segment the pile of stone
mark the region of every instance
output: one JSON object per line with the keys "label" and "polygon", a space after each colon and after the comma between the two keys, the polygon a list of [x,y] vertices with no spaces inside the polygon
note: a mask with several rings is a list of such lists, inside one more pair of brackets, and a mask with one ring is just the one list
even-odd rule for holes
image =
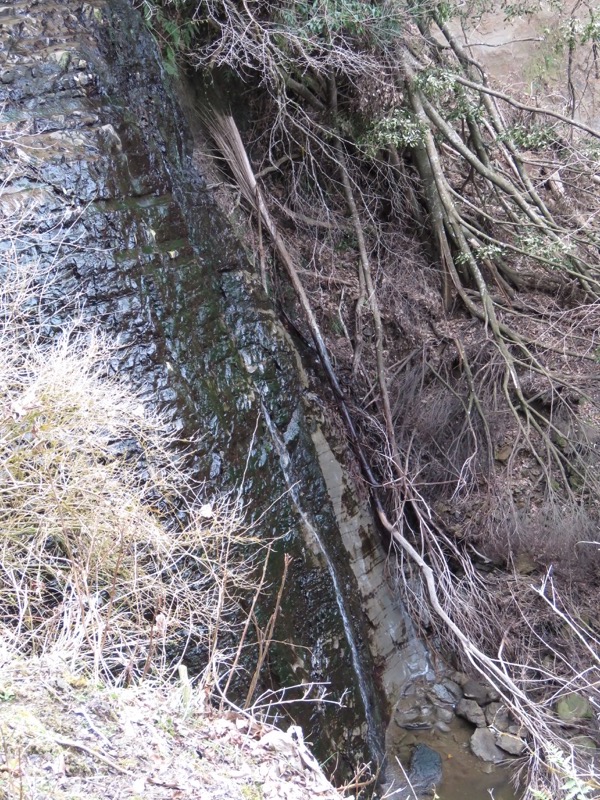
{"label": "pile of stone", "polygon": [[526,749],[525,730],[513,720],[505,706],[500,701],[500,697],[494,689],[472,679],[462,673],[454,673],[453,680],[447,679],[442,683],[446,686],[451,685],[454,693],[458,698],[455,707],[455,714],[476,726],[476,730],[470,738],[471,751],[482,760],[497,763],[505,760],[508,756],[520,756]]}
{"label": "pile of stone", "polygon": [[476,727],[470,739],[470,747],[474,755],[487,762],[499,763],[511,756],[519,756],[526,750],[525,731],[511,716],[496,691],[464,674],[456,672],[432,685],[426,683],[411,687],[411,691],[401,698],[395,707],[393,720],[396,726],[407,731],[437,730],[443,733],[450,733],[453,719],[460,717]]}

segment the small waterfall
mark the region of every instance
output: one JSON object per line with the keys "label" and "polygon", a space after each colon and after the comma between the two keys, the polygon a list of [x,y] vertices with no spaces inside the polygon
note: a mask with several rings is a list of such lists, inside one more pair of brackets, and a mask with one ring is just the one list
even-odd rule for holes
{"label": "small waterfall", "polygon": [[374,714],[370,683],[367,679],[355,633],[351,621],[346,599],[340,585],[340,577],[333,560],[317,528],[312,522],[309,515],[304,508],[299,493],[299,483],[291,473],[290,461],[285,442],[278,432],[265,405],[261,402],[263,416],[277,452],[282,472],[289,490],[289,496],[309,535],[314,538],[325,561],[334,588],[336,601],[351,655],[353,668],[365,714],[368,729],[367,742],[374,757],[381,762],[383,755],[380,727]]}

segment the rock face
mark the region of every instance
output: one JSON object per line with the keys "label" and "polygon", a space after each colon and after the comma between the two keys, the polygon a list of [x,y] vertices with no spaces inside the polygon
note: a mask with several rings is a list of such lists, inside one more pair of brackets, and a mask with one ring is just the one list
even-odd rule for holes
{"label": "rock face", "polygon": [[319,425],[312,433],[312,437],[346,552],[361,595],[361,607],[368,621],[373,652],[377,654],[383,690],[391,705],[398,698],[412,681],[422,676],[433,676],[426,648],[413,631],[413,624],[390,584],[387,572],[387,555],[380,546],[371,516],[361,505],[350,506],[344,501],[351,493],[351,487],[348,477]]}
{"label": "rock face", "polygon": [[[20,0],[0,7],[0,179],[5,180],[0,201],[19,213],[36,201],[33,216],[21,224],[22,252],[55,275],[44,310],[44,336],[56,337],[76,310],[119,340],[112,367],[138,388],[145,402],[160,405],[170,413],[174,430],[194,441],[193,463],[210,488],[237,492],[263,538],[279,537],[270,564],[272,583],[277,586],[285,551],[293,557],[274,639],[295,642],[298,648],[276,643],[271,653],[270,676],[275,686],[326,680],[333,695],[347,695],[343,709],[322,705],[307,707],[302,720],[307,736],[325,752],[340,748],[366,760],[381,753],[381,716],[374,674],[380,673],[386,689],[392,696],[409,676],[429,669],[423,646],[410,642],[408,622],[384,582],[384,556],[378,549],[368,512],[345,501],[350,483],[321,430],[318,410],[311,403],[297,353],[278,320],[244,252],[211,198],[211,191],[195,165],[187,122],[166,83],[155,47],[138,11],[125,0],[61,0],[60,4]],[[188,659],[201,663],[203,653],[188,652]],[[266,619],[273,609],[266,602],[261,613]]]}

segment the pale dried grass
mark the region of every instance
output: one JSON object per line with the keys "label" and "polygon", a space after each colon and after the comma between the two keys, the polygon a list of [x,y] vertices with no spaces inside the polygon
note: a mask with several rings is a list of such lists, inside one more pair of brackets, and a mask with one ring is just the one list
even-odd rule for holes
{"label": "pale dried grass", "polygon": [[189,643],[202,650],[209,661],[227,662],[221,643],[233,624],[239,592],[251,589],[251,563],[238,554],[252,552],[252,537],[241,524],[239,504],[234,497],[208,503],[184,465],[185,458],[159,413],[144,408],[137,394],[108,370],[114,348],[109,339],[75,318],[53,339],[45,338],[44,302],[52,276],[41,271],[32,253],[30,232],[25,247],[18,232],[25,230],[24,218],[15,219],[10,208],[4,219],[0,269],[0,633],[11,647],[35,656],[52,651],[64,653],[72,669],[92,670],[96,675],[127,682],[135,676],[166,675],[183,656]]}

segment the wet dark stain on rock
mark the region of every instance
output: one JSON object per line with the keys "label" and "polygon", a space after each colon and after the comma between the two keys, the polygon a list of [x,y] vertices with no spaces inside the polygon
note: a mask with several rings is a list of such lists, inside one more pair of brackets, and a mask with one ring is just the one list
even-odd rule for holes
{"label": "wet dark stain on rock", "polygon": [[[182,437],[201,436],[194,459],[200,477],[217,490],[236,489],[246,471],[242,494],[261,537],[280,537],[271,565],[272,583],[276,588],[285,549],[294,556],[294,568],[286,591],[271,658],[271,680],[328,680],[333,696],[347,695],[343,709],[319,704],[294,711],[321,756],[337,741],[347,765],[369,756],[363,711],[330,576],[321,561],[307,552],[298,511],[286,499],[288,486],[261,415],[261,402],[284,440],[294,419],[299,431],[285,444],[290,473],[303,483],[302,503],[331,552],[355,605],[351,615],[366,675],[372,672],[360,610],[337,532],[336,522],[314,451],[301,400],[302,391],[291,346],[280,331],[240,245],[205,190],[206,182],[191,163],[190,135],[171,90],[166,87],[155,47],[138,14],[125,0],[85,3],[68,0],[57,4],[18,2],[9,16],[0,17],[0,121],[24,142],[35,143],[30,159],[0,152],[2,170],[11,162],[14,199],[24,203],[35,194],[38,204],[33,222],[39,235],[31,251],[58,274],[55,296],[47,310],[46,335],[57,335],[81,297],[84,315],[119,340],[112,367],[136,386],[147,403],[163,406]],[[309,656],[298,661],[286,640],[293,641]],[[264,621],[272,611],[272,597],[259,612]],[[382,732],[370,731],[371,742]],[[57,259],[57,231],[61,244]]]}

